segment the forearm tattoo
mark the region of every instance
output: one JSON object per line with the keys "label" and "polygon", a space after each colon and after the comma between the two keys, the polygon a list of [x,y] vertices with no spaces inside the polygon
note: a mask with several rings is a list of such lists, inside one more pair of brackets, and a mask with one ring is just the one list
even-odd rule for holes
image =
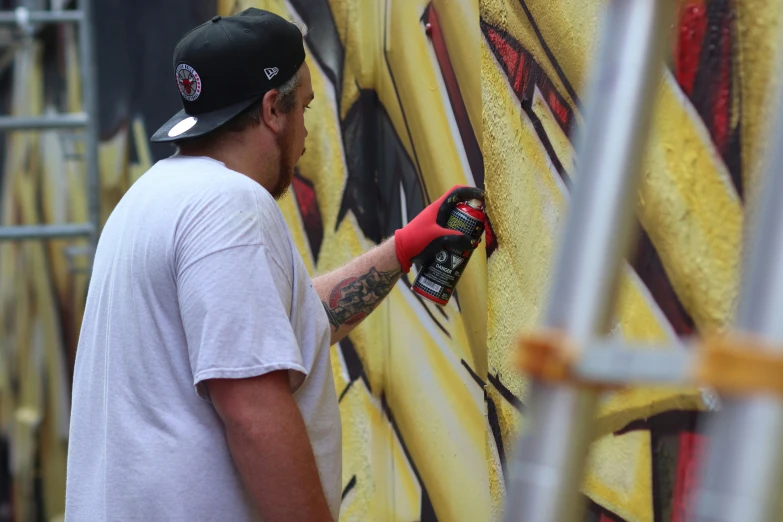
{"label": "forearm tattoo", "polygon": [[367,273],[359,277],[354,277],[343,280],[336,285],[329,296],[329,302],[323,303],[331,324],[336,332],[344,324],[352,325],[359,322],[372,312],[375,307],[391,290],[402,273],[400,269],[382,272],[373,267]]}

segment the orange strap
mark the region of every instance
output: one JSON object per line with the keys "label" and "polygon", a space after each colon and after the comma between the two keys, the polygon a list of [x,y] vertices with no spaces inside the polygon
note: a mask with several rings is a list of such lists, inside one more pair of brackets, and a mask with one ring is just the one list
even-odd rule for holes
{"label": "orange strap", "polygon": [[711,337],[704,340],[701,344],[698,361],[693,370],[693,380],[702,385],[713,387],[718,391],[729,394],[746,394],[750,392],[770,392],[783,396],[783,352],[771,350],[769,345],[749,335],[734,334],[721,337]]}
{"label": "orange strap", "polygon": [[[735,334],[721,337],[709,337],[694,345],[697,355],[690,375],[694,385],[711,387],[722,393],[733,394],[744,394],[758,392],[771,392],[783,396],[783,352],[770,351],[769,346],[749,336]],[[616,388],[616,384],[597,382],[587,382],[574,373],[574,365],[580,356],[580,348],[562,331],[544,330],[520,337],[516,365],[520,371],[543,381],[567,383],[583,387]],[[634,384],[629,382],[626,386]]]}
{"label": "orange strap", "polygon": [[517,352],[516,364],[520,371],[544,381],[551,382],[567,382],[584,387],[590,387],[605,388],[610,387],[602,383],[588,382],[579,378],[573,371],[574,364],[580,356],[580,351],[576,343],[564,333],[556,330],[543,330],[521,337],[519,342],[520,348]]}

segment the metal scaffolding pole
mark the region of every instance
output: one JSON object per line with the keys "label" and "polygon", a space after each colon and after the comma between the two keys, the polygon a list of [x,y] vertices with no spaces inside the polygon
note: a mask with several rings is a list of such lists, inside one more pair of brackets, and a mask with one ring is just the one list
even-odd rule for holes
{"label": "metal scaffolding pole", "polygon": [[[783,452],[783,402],[778,394],[759,394],[725,398],[722,409],[707,424],[707,449],[699,488],[694,498],[694,522],[771,522],[780,520],[781,510],[780,496]],[[738,335],[749,336],[772,351],[783,352],[783,206],[781,202],[783,185],[783,120],[776,117],[767,167],[759,195],[759,206],[751,227],[747,228],[750,239],[747,251],[734,330]],[[783,107],[783,88],[778,95],[779,108]]]}
{"label": "metal scaffolding pole", "polygon": [[23,25],[26,23],[37,24],[46,23],[50,24],[73,23],[78,23],[83,21],[82,12],[78,10],[42,11],[29,10],[25,8],[18,8],[16,11],[10,11],[0,12],[0,24],[18,24]]}
{"label": "metal scaffolding pole", "polygon": [[93,227],[93,232],[89,239],[94,253],[100,233],[101,218],[100,213],[100,186],[99,171],[98,131],[97,67],[94,51],[94,7],[91,0],[79,0],[79,8],[82,13],[83,21],[79,28],[80,64],[83,111],[89,115],[84,134],[85,157],[88,203],[88,218]]}
{"label": "metal scaffolding pole", "polygon": [[88,118],[86,114],[82,113],[76,113],[72,114],[66,114],[42,116],[22,117],[16,117],[4,116],[0,117],[0,130],[32,130],[55,129],[73,129],[84,128],[87,124]]}
{"label": "metal scaffolding pole", "polygon": [[81,224],[25,225],[5,227],[0,227],[0,240],[17,240],[49,239],[71,237],[91,237],[94,233],[94,228],[91,222]]}
{"label": "metal scaffolding pole", "polygon": [[[661,77],[663,50],[673,11],[672,0],[612,0],[609,4],[596,65],[597,77],[593,83],[585,117],[586,127],[578,144],[579,170],[543,326],[563,332],[579,346],[586,346],[594,338],[606,334],[611,317],[621,264],[631,236],[636,193],[656,89]],[[597,397],[594,391],[581,391],[565,385],[555,385],[533,379],[530,418],[522,432],[510,469],[505,516],[505,522],[575,522],[582,513],[579,488],[590,440]]]}
{"label": "metal scaffolding pole", "polygon": [[0,11],[0,25],[15,25],[28,35],[33,34],[33,26],[41,24],[75,24],[78,34],[80,81],[82,112],[26,117],[0,116],[0,132],[81,129],[83,136],[83,154],[86,176],[88,223],[76,223],[0,226],[0,241],[18,241],[81,237],[87,237],[90,244],[89,250],[91,258],[100,233],[100,215],[97,98],[96,86],[97,78],[94,53],[93,6],[89,0],[79,0],[76,9],[40,11],[19,7],[12,11]]}

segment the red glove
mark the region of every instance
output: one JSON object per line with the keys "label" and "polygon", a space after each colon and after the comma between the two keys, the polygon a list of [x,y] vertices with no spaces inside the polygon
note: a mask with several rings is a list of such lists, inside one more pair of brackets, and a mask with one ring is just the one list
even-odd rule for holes
{"label": "red glove", "polygon": [[444,227],[451,212],[458,203],[473,199],[484,200],[484,194],[479,188],[458,185],[453,187],[445,194],[429,205],[404,227],[395,231],[395,240],[396,256],[404,273],[408,273],[414,261],[421,261],[425,263],[436,255],[444,246],[457,250],[473,250],[477,245],[470,237],[458,231],[449,229]]}

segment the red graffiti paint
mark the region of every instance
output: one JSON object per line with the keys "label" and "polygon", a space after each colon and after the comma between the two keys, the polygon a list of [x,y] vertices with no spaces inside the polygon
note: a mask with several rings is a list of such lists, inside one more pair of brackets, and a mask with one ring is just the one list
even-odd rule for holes
{"label": "red graffiti paint", "polygon": [[526,58],[529,58],[523,53],[519,53],[518,58],[518,63],[513,83],[513,88],[516,93],[524,93],[526,89],[530,73],[530,61]]}
{"label": "red graffiti paint", "polygon": [[733,0],[686,0],[679,10],[679,28],[674,55],[674,74],[683,92],[687,94],[708,129],[717,149],[732,170],[732,176],[738,191],[742,192],[740,172],[733,157],[740,153],[731,146],[738,130],[740,106],[733,96],[733,77],[736,66],[736,54],[733,46],[735,37],[735,9]]}
{"label": "red graffiti paint", "polygon": [[535,87],[539,90],[555,119],[566,135],[569,135],[573,119],[573,112],[571,107],[558,91],[542,67],[534,60],[532,56],[516,39],[502,31],[487,24],[483,24],[482,28],[489,42],[495,56],[506,73],[513,90],[517,97],[524,103],[529,103]]}
{"label": "red graffiti paint", "polygon": [[557,119],[563,125],[567,125],[570,118],[570,114],[568,106],[558,97],[556,91],[550,90],[547,96],[547,103]]}
{"label": "red graffiti paint", "polygon": [[707,28],[707,11],[703,4],[703,0],[690,0],[681,6],[679,16],[679,37],[677,43],[677,48],[675,72],[678,81],[682,88],[688,95],[692,94],[695,80],[699,67],[699,62],[702,46]]}
{"label": "red graffiti paint", "polygon": [[706,437],[700,434],[691,432],[680,433],[680,438],[672,506],[672,513],[671,522],[687,522],[689,519],[687,515],[692,496],[697,486],[699,469],[705,447]]}
{"label": "red graffiti paint", "polygon": [[493,45],[497,54],[501,58],[502,64],[508,73],[512,73],[517,70],[517,64],[520,58],[521,54],[518,49],[517,49],[496,30],[490,27],[487,33],[488,38]]}
{"label": "red graffiti paint", "polygon": [[292,189],[297,203],[313,257],[317,261],[323,239],[323,225],[322,218],[313,184],[304,178],[296,172],[292,181]]}

